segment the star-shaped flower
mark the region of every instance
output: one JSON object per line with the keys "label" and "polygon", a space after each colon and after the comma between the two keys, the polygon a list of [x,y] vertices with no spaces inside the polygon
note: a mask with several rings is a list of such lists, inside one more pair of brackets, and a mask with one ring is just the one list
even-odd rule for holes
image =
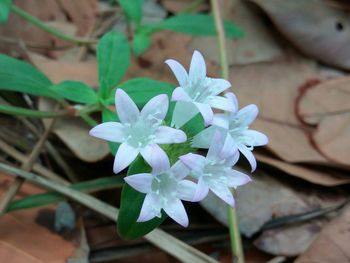
{"label": "star-shaped flower", "polygon": [[198,113],[202,114],[206,126],[212,123],[213,117],[213,112],[212,107],[215,108],[230,111],[234,110],[234,106],[230,100],[224,97],[218,95],[222,92],[230,87],[231,85],[227,80],[214,78],[210,78],[206,76],[206,67],[204,59],[200,52],[194,50],[188,74],[182,65],[177,61],[170,59],[164,62],[170,67],[179,83],[180,86],[175,89],[172,95],[172,100],[177,102],[174,111],[172,122],[176,127],[181,127]]}
{"label": "star-shaped flower", "polygon": [[113,167],[114,173],[118,173],[129,165],[137,156],[140,153],[147,163],[152,167],[158,162],[163,162],[168,161],[168,157],[164,151],[157,144],[162,144],[181,143],[187,140],[186,134],[183,131],[162,125],[161,124],[167,113],[168,109],[168,97],[164,94],[153,97],[143,108],[140,112],[136,105],[126,93],[122,89],[117,89],[115,99],[116,109],[120,122],[106,122],[98,125],[90,130],[90,135],[113,142],[121,143],[116,154]]}
{"label": "star-shaped flower", "polygon": [[216,130],[220,131],[223,137],[227,136],[231,138],[235,145],[239,150],[247,159],[251,166],[253,172],[256,169],[257,163],[252,151],[256,146],[262,146],[268,144],[268,139],[266,135],[256,130],[249,129],[249,125],[255,120],[258,114],[258,108],[256,105],[252,104],[238,110],[238,103],[236,97],[233,93],[227,93],[225,96],[230,99],[235,106],[235,111],[223,113],[214,115],[212,126],[204,130],[195,136],[192,142],[192,147],[203,148],[208,148],[209,146],[208,140],[212,139]]}
{"label": "star-shaped flower", "polygon": [[198,184],[196,194],[194,197],[195,200],[200,200],[206,197],[209,190],[210,190],[221,199],[228,204],[233,207],[235,203],[233,196],[229,188],[236,188],[251,181],[250,177],[247,175],[231,168],[238,161],[239,157],[238,151],[230,137],[226,137],[224,142],[219,132],[216,132],[210,146],[206,157],[196,154],[190,153],[180,157],[180,159],[190,170],[190,175],[198,180]]}
{"label": "star-shaped flower", "polygon": [[194,201],[194,197],[196,189],[196,185],[194,182],[187,180],[182,180],[187,176],[189,172],[185,165],[178,161],[170,168],[169,161],[161,161],[154,166],[151,173],[143,173],[125,177],[124,180],[132,187],[138,191],[146,194],[139,217],[136,221],[141,222],[150,220],[155,217],[161,217],[161,210],[163,209],[167,214],[171,218],[184,227],[188,227],[188,217],[181,200]]}

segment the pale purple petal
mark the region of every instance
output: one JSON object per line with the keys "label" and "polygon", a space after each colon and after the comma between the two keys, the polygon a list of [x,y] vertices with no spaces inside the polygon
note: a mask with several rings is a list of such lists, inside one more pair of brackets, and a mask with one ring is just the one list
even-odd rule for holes
{"label": "pale purple petal", "polygon": [[220,184],[214,184],[210,185],[210,190],[221,199],[232,207],[236,206],[235,205],[235,202],[232,194],[228,187],[224,185]]}
{"label": "pale purple petal", "polygon": [[186,141],[187,140],[187,136],[186,135],[182,130],[176,129],[170,127],[164,126],[160,126],[157,130],[155,134],[156,138],[155,138],[154,142],[160,144],[164,144],[181,143]]}
{"label": "pale purple petal", "polygon": [[139,110],[136,105],[128,95],[121,89],[117,89],[115,97],[115,104],[117,113],[119,118],[122,123],[133,123],[137,121],[140,115]]}
{"label": "pale purple petal", "polygon": [[159,174],[169,169],[170,165],[168,157],[164,151],[164,150],[160,148],[157,144],[152,144],[154,145],[149,145],[144,148],[140,150],[140,152],[145,161],[152,167],[152,173],[155,174]]}
{"label": "pale purple petal", "polygon": [[233,112],[237,112],[239,107],[239,104],[237,98],[234,94],[235,93],[229,92],[224,95],[224,96],[230,100],[231,100],[232,104],[233,102],[234,108]]}
{"label": "pale purple petal", "polygon": [[152,120],[156,117],[156,121],[162,121],[165,117],[167,113],[169,104],[168,97],[167,95],[163,94],[154,97],[150,100],[148,102],[143,108],[141,111],[141,117],[145,118],[146,119]]}
{"label": "pale purple petal", "polygon": [[153,178],[152,174],[148,173],[140,173],[142,174],[137,174],[125,177],[124,180],[132,187],[139,192],[147,194],[148,193],[151,191],[151,186]]}
{"label": "pale purple petal", "polygon": [[195,104],[197,108],[201,114],[204,120],[205,126],[207,126],[211,124],[213,120],[213,115],[214,115],[213,111],[210,106],[211,105],[200,103],[195,103]]}
{"label": "pale purple petal", "polygon": [[156,195],[152,194],[147,194],[144,200],[139,217],[138,216],[137,222],[143,222],[148,221],[154,218],[155,217],[161,217],[161,203],[159,199]]}
{"label": "pale purple petal", "polygon": [[250,177],[247,175],[241,172],[235,170],[231,170],[231,171],[227,173],[227,175],[228,181],[227,186],[236,188],[237,187],[243,185],[252,181]]}
{"label": "pale purple petal", "polygon": [[103,139],[109,141],[116,142],[120,143],[124,141],[125,137],[123,126],[121,123],[115,122],[106,122],[96,126],[89,131],[89,134],[92,136]]}
{"label": "pale purple petal", "polygon": [[[193,138],[191,146],[194,148],[199,148],[208,149],[210,145],[210,141],[211,142],[214,135],[215,131],[219,130],[219,128],[215,126],[209,126],[209,127],[205,129],[196,135]],[[225,131],[225,135],[227,132],[228,131]],[[221,132],[223,132],[222,130]]]}
{"label": "pale purple petal", "polygon": [[225,138],[225,140],[223,144],[219,155],[221,159],[227,159],[230,157],[234,156],[234,157],[232,160],[231,158],[231,162],[235,160],[238,161],[239,156],[238,147],[236,143],[232,137],[228,132]]}
{"label": "pale purple petal", "polygon": [[171,172],[173,173],[176,178],[180,180],[186,177],[189,173],[189,168],[187,167],[179,160],[170,168]]}
{"label": "pale purple petal", "polygon": [[240,152],[244,155],[250,164],[252,169],[251,168],[251,172],[255,171],[256,167],[257,167],[257,163],[255,158],[251,151],[252,150],[250,150],[244,145],[238,145],[238,148]]}
{"label": "pale purple petal", "polygon": [[167,206],[163,208],[164,210],[167,214],[170,217],[175,221],[181,225],[185,227],[187,227],[189,222],[187,214],[185,209],[180,199],[175,199],[170,202],[169,202]]}
{"label": "pale purple petal", "polygon": [[202,200],[208,195],[209,189],[208,185],[205,183],[202,177],[200,177],[197,183],[196,191],[194,196],[192,200],[192,202],[197,202]]}
{"label": "pale purple petal", "polygon": [[268,139],[266,135],[258,131],[252,130],[246,130],[248,131],[244,131],[244,136],[246,136],[250,138],[252,138],[247,144],[247,145],[252,146],[262,146],[267,144],[268,143]]}
{"label": "pale purple petal", "polygon": [[227,89],[231,87],[231,84],[227,80],[219,78],[208,78],[207,76],[206,81],[210,82],[210,87],[212,91],[212,95],[218,95]]}
{"label": "pale purple petal", "polygon": [[220,158],[221,151],[224,144],[223,140],[225,139],[218,130],[214,133],[207,155],[207,159],[208,158],[212,160],[215,160],[219,158]]}
{"label": "pale purple petal", "polygon": [[218,109],[220,109],[226,111],[232,112],[235,110],[235,106],[233,102],[229,99],[224,97],[219,96],[215,96],[211,98],[209,103],[211,107]]}
{"label": "pale purple petal", "polygon": [[113,171],[117,174],[118,173],[127,167],[131,162],[135,160],[139,152],[139,150],[132,147],[125,143],[122,143],[119,147],[116,154],[114,161]]}
{"label": "pale purple petal", "polygon": [[187,180],[183,180],[179,182],[177,190],[177,197],[181,199],[182,200],[188,201],[192,201],[194,199],[197,187],[197,183],[196,185],[194,182]]}
{"label": "pale purple petal", "polygon": [[258,114],[258,108],[256,105],[252,104],[247,106],[246,106],[237,112],[236,117],[237,118],[238,118],[240,128],[241,127],[246,127],[250,125],[256,118]]}
{"label": "pale purple petal", "polygon": [[169,59],[164,62],[170,67],[180,85],[181,86],[185,86],[188,80],[188,76],[186,71],[182,65],[178,62],[172,59]]}
{"label": "pale purple petal", "polygon": [[179,87],[175,88],[172,94],[172,101],[192,101],[191,97],[188,95],[182,87]]}
{"label": "pale purple petal", "polygon": [[181,127],[194,117],[199,112],[196,106],[196,105],[191,102],[178,101],[175,106],[173,114],[171,124],[178,128],[180,128]]}
{"label": "pale purple petal", "polygon": [[219,113],[218,114],[214,114],[212,125],[214,125],[222,128],[228,130],[230,122],[229,117],[227,114]]}
{"label": "pale purple petal", "polygon": [[198,174],[201,174],[203,171],[205,164],[205,157],[202,156],[197,154],[189,153],[187,154],[179,157],[179,158],[188,168]]}
{"label": "pale purple petal", "polygon": [[203,57],[199,51],[195,50],[192,57],[189,72],[189,78],[192,80],[200,80],[205,78],[206,76],[206,67],[205,62]]}

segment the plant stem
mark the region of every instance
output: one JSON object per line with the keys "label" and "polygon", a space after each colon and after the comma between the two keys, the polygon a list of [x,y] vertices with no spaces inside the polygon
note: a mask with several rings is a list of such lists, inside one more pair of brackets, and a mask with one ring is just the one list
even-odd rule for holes
{"label": "plant stem", "polygon": [[[220,60],[221,74],[224,79],[229,79],[229,72],[227,60],[226,47],[226,42],[225,33],[223,25],[222,17],[220,13],[219,2],[218,0],[211,0],[211,5],[214,16],[217,34],[218,45],[219,51]],[[231,249],[233,257],[233,262],[238,263],[244,263],[244,255],[243,251],[241,238],[239,229],[237,216],[236,209],[228,206],[228,217],[229,229],[231,244]]]}
{"label": "plant stem", "polygon": [[49,26],[44,22],[37,18],[31,15],[22,9],[13,4],[11,6],[11,11],[22,18],[41,29],[61,39],[78,45],[95,44],[97,43],[97,40],[93,39],[87,39],[73,36],[64,34],[64,33]]}

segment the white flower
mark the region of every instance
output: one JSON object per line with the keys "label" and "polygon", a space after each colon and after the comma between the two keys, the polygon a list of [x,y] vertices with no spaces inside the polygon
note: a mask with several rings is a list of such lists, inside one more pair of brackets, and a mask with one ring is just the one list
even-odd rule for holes
{"label": "white flower", "polygon": [[266,135],[255,130],[249,129],[249,125],[255,120],[258,114],[258,107],[253,104],[247,106],[238,111],[237,112],[238,106],[237,99],[233,93],[227,93],[225,96],[231,100],[235,106],[235,111],[214,115],[212,126],[204,130],[195,136],[192,142],[192,147],[203,148],[209,148],[209,143],[215,132],[217,130],[221,131],[222,136],[231,138],[235,145],[244,156],[246,157],[250,164],[253,172],[255,170],[257,165],[256,160],[252,152],[255,146],[262,146],[268,144],[268,139]]}
{"label": "white flower", "polygon": [[230,137],[226,137],[224,142],[219,132],[216,132],[214,136],[206,157],[196,154],[190,153],[180,157],[180,160],[191,170],[189,174],[198,180],[198,184],[196,194],[194,197],[195,200],[200,200],[206,197],[209,190],[210,190],[221,199],[231,206],[233,207],[235,204],[233,196],[229,188],[231,187],[236,188],[251,181],[250,177],[242,173],[231,168],[238,161],[239,155],[238,151]]}
{"label": "white flower", "polygon": [[150,220],[155,217],[161,217],[161,210],[163,209],[167,214],[171,218],[184,227],[188,227],[188,217],[181,200],[193,201],[196,189],[196,184],[188,180],[182,180],[188,175],[189,171],[180,161],[177,162],[170,168],[169,162],[163,160],[153,167],[152,173],[143,173],[125,177],[124,180],[132,187],[138,191],[146,194],[139,217],[136,221],[141,222]]}
{"label": "white flower", "polygon": [[113,167],[114,173],[118,173],[129,165],[137,156],[140,153],[147,163],[152,167],[158,162],[163,162],[168,161],[167,154],[157,145],[160,144],[183,143],[188,139],[183,131],[160,125],[165,117],[168,110],[168,98],[165,94],[159,95],[151,99],[143,108],[140,112],[136,105],[126,93],[122,89],[117,89],[115,99],[116,109],[120,122],[108,122],[100,124],[90,130],[90,135],[113,142],[121,143],[116,154]]}
{"label": "white flower", "polygon": [[206,65],[203,57],[198,51],[194,51],[190,66],[189,75],[180,63],[171,59],[164,61],[170,67],[179,83],[180,86],[175,89],[172,95],[172,100],[177,101],[173,115],[172,124],[177,127],[181,127],[198,113],[199,113],[203,116],[206,126],[212,123],[213,117],[213,112],[212,107],[215,108],[230,111],[234,110],[234,106],[229,99],[219,96],[218,95],[232,85],[229,82],[223,79],[218,79],[206,77]]}

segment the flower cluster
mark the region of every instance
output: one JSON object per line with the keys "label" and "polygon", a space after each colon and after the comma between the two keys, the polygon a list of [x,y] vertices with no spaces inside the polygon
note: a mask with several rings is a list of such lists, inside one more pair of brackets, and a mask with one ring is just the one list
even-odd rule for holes
{"label": "flower cluster", "polygon": [[[206,76],[206,67],[204,59],[196,50],[193,54],[188,74],[181,64],[174,60],[166,61],[179,83],[179,87],[175,88],[171,99],[176,102],[172,117],[171,127],[165,126],[163,121],[168,111],[168,97],[164,94],[152,98],[140,111],[130,97],[122,89],[117,89],[115,97],[116,112],[121,122],[108,122],[97,125],[90,131],[90,135],[113,142],[120,143],[114,162],[114,172],[118,173],[130,165],[139,154],[152,168],[151,173],[144,173],[136,174],[125,177],[125,182],[139,192],[146,194],[137,222],[144,222],[160,216],[162,210],[178,223],[184,226],[188,226],[188,217],[181,200],[197,202],[205,198],[210,190],[230,206],[234,206],[234,199],[230,189],[246,184],[251,180],[248,175],[232,169],[242,153],[249,162],[253,172],[256,168],[256,161],[252,153],[253,147],[267,144],[268,140],[265,135],[248,127],[258,115],[258,109],[256,105],[250,105],[238,110],[238,103],[235,95],[229,92],[222,96],[218,95],[232,86],[227,80],[210,78]],[[195,149],[199,148],[208,149],[207,157],[192,153],[183,154],[172,166],[166,153],[158,144],[172,144],[183,143],[188,140],[186,135],[180,128],[199,113],[203,117],[206,128],[192,138],[191,146]],[[222,110],[222,113],[214,113],[213,108]]]}

